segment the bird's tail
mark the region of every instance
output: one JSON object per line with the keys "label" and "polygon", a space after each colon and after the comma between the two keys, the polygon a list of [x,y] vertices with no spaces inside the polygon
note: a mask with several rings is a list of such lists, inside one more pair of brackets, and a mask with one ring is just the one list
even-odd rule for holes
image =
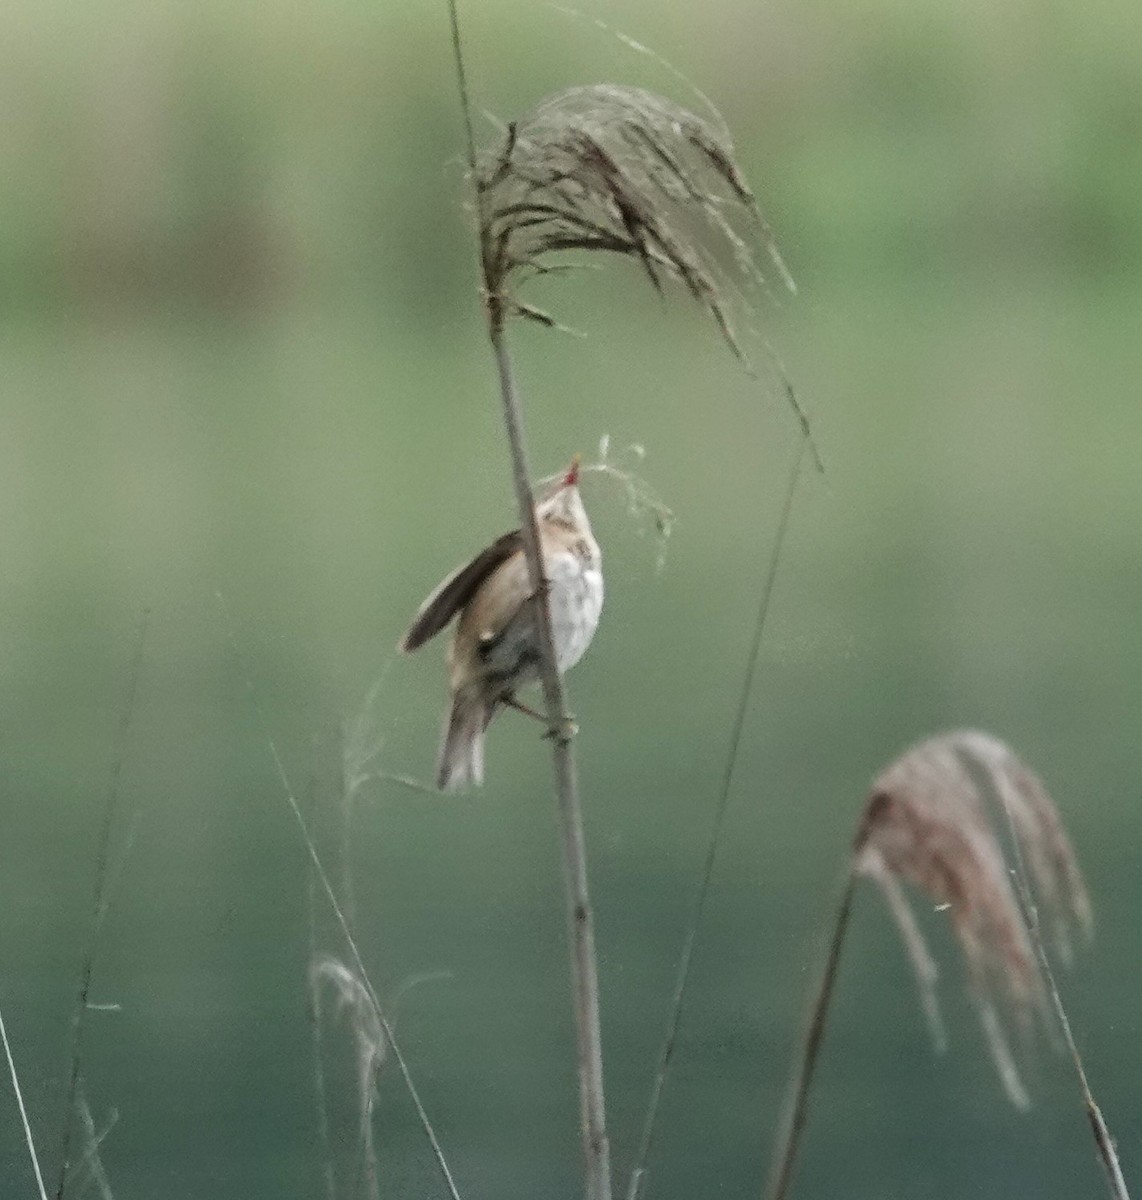
{"label": "bird's tail", "polygon": [[478,786],[483,783],[485,730],[492,716],[493,707],[478,690],[462,690],[455,696],[444,727],[437,764],[436,783],[442,791],[456,791],[472,785]]}

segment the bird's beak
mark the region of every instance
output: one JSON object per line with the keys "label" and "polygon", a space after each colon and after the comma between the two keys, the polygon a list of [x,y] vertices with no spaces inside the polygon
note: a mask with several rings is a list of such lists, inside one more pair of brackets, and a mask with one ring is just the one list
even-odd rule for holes
{"label": "bird's beak", "polygon": [[581,460],[581,454],[575,454],[573,457],[563,480],[563,487],[577,486],[579,479]]}

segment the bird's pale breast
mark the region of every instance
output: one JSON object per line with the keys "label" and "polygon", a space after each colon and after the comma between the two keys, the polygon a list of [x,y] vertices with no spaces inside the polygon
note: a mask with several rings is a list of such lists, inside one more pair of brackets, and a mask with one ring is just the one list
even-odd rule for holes
{"label": "bird's pale breast", "polygon": [[597,554],[587,555],[573,547],[545,555],[550,587],[549,600],[553,639],[560,671],[567,671],[579,661],[589,646],[599,623],[604,593],[603,580]]}

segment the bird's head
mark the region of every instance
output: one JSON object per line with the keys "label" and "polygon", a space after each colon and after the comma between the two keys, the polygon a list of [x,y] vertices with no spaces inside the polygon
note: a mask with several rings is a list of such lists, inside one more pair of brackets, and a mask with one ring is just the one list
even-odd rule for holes
{"label": "bird's head", "polygon": [[579,455],[575,455],[564,474],[553,484],[539,502],[536,509],[538,520],[590,527],[578,489],[581,459]]}

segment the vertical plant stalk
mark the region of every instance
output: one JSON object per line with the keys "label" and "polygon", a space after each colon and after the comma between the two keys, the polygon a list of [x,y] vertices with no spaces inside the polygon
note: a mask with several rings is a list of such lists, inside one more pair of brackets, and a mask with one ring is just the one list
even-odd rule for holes
{"label": "vertical plant stalk", "polygon": [[580,1126],[588,1200],[611,1200],[610,1154],[606,1126],[597,960],[588,883],[585,838],[572,743],[573,729],[555,653],[548,602],[548,584],[544,574],[524,437],[522,412],[505,337],[505,313],[502,300],[492,287],[482,189],[477,170],[475,145],[459,27],[456,0],[448,0],[456,72],[466,133],[468,164],[475,190],[485,314],[499,377],[503,414],[539,641],[539,671],[552,745],[552,754],[563,850],[580,1102]]}
{"label": "vertical plant stalk", "polygon": [[809,1008],[805,1034],[790,1086],[776,1140],[772,1166],[764,1194],[767,1200],[784,1200],[788,1193],[808,1113],[808,1103],[816,1065],[825,1034],[828,1013],[837,976],[842,948],[850,919],[856,879],[855,872],[850,868],[847,875],[822,974]]}
{"label": "vertical plant stalk", "polygon": [[1000,802],[1006,817],[1015,863],[1013,875],[1031,938],[1043,975],[1050,1001],[1063,1034],[1064,1040],[1076,1074],[1082,1099],[1099,1160],[1105,1172],[1109,1193],[1114,1200],[1129,1200],[1129,1194],[1113,1138],[1090,1088],[1083,1061],[1074,1038],[1070,1022],[1062,1001],[1042,936],[1037,906],[1028,883],[1023,851],[1010,805],[1000,796]]}
{"label": "vertical plant stalk", "polygon": [[606,1126],[597,958],[588,883],[585,837],[572,744],[572,722],[567,711],[563,683],[556,664],[547,595],[523,438],[521,414],[498,305],[489,300],[489,330],[499,372],[506,428],[511,449],[513,470],[540,643],[540,672],[547,717],[551,728],[552,753],[563,848],[574,1011],[576,1027],[581,1129],[587,1176],[587,1196],[592,1200],[609,1200],[612,1188]]}
{"label": "vertical plant stalk", "polygon": [[38,1187],[40,1200],[47,1200],[47,1195],[30,1125],[8,1036],[3,1017],[2,1009],[0,1009],[0,1035],[21,1120],[29,1155]]}
{"label": "vertical plant stalk", "polygon": [[809,444],[807,436],[801,436],[791,473],[761,594],[728,749],[726,764],[712,821],[703,868],[688,924],[658,1063],[638,1147],[627,1190],[627,1200],[637,1200],[644,1180],[654,1135],[661,1097],[672,1060],[684,1006],[697,932],[703,914],[728,808],[728,802],[764,632],[804,455]]}
{"label": "vertical plant stalk", "polygon": [[80,982],[72,1015],[70,1069],[62,1126],[60,1167],[55,1200],[63,1200],[67,1185],[80,1076],[86,1016],[97,943],[107,909],[107,886],[110,842],[118,806],[119,786],[126,749],[127,737],[133,714],[150,613],[148,608],[141,617],[104,803],[104,812],[97,851],[88,941],[81,967]]}

